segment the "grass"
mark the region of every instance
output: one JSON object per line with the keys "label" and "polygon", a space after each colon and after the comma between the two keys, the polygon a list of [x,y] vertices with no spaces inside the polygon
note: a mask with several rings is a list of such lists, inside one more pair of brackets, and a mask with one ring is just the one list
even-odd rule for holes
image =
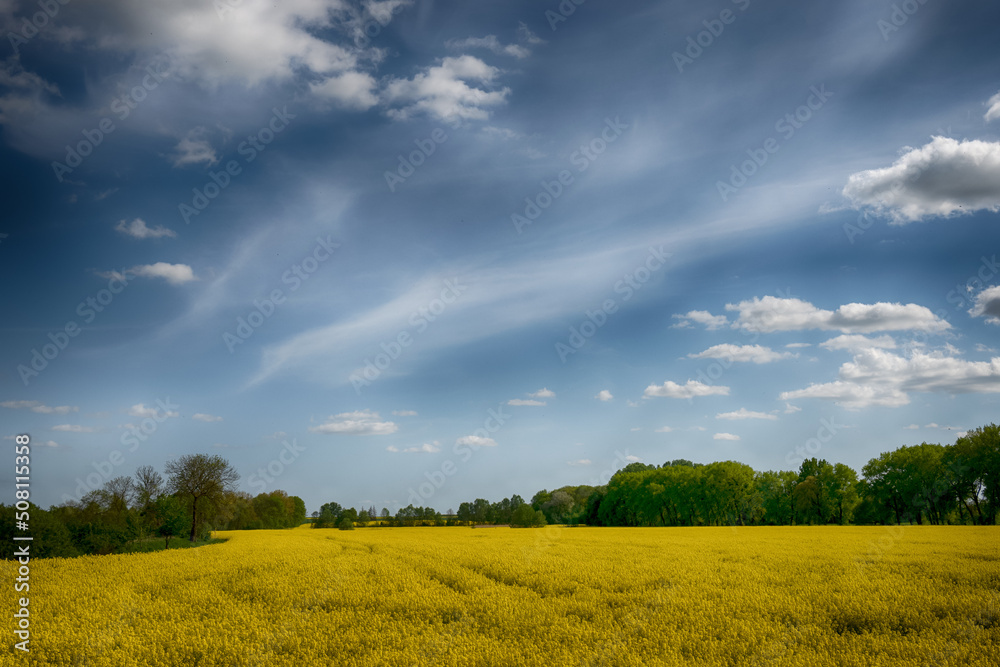
{"label": "grass", "polygon": [[[164,538],[157,537],[138,540],[125,546],[120,553],[149,553],[167,550]],[[193,543],[186,538],[173,537],[170,541],[169,550],[186,549],[223,543],[228,540],[221,538],[211,538],[204,540],[200,540]]]}

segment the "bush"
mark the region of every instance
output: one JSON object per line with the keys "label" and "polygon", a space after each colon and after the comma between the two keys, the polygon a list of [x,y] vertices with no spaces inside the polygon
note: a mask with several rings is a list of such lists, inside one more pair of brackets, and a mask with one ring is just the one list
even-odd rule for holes
{"label": "bush", "polygon": [[355,530],[354,524],[349,518],[345,517],[341,519],[338,525],[339,530]]}

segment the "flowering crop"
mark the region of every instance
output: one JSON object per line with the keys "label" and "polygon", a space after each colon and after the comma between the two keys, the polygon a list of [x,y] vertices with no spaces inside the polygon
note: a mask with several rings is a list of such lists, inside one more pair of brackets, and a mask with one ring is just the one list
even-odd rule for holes
{"label": "flowering crop", "polygon": [[[850,665],[1000,665],[1000,534],[995,527],[902,527],[604,528],[487,529],[435,528],[218,532],[227,543],[169,552],[32,561],[31,576],[31,656],[13,650],[11,615],[0,664],[125,666],[222,665],[547,665],[799,665],[811,667]],[[15,564],[0,564],[6,581],[13,581]]]}

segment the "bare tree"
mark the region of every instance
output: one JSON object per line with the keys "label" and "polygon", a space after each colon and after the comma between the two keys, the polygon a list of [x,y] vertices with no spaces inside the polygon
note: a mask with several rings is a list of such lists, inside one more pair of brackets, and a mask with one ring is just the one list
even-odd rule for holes
{"label": "bare tree", "polygon": [[145,465],[140,467],[136,470],[135,477],[135,486],[138,505],[142,508],[147,508],[158,497],[163,493],[164,487],[163,477],[150,465]]}
{"label": "bare tree", "polygon": [[169,461],[164,468],[169,480],[168,486],[171,491],[189,497],[191,501],[191,513],[192,519],[190,541],[195,541],[198,527],[198,512],[199,502],[203,507],[222,501],[226,493],[235,491],[236,483],[240,477],[236,470],[224,459],[217,455],[210,456],[202,454],[184,456],[174,461]]}

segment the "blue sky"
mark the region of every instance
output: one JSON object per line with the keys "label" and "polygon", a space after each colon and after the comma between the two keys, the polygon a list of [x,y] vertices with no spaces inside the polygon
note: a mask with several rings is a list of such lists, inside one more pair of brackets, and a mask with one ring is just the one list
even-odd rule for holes
{"label": "blue sky", "polygon": [[259,0],[34,3],[0,0],[4,39],[0,80],[0,167],[5,188],[0,248],[6,315],[0,352],[0,408],[5,432],[33,435],[33,497],[43,506],[64,502],[116,475],[192,453],[221,453],[242,473],[241,488],[254,494],[280,488],[303,497],[310,511],[327,501],[395,509],[410,502],[446,510],[475,497],[494,499],[567,484],[600,483],[628,461],[739,460],[759,469],[796,469],[804,455],[861,466],[879,452],[921,441],[951,443],[964,430],[995,421],[999,380],[1000,53],[994,35],[1000,8],[969,1],[803,3],[719,0],[713,3],[477,2],[302,0],[277,5]]}

